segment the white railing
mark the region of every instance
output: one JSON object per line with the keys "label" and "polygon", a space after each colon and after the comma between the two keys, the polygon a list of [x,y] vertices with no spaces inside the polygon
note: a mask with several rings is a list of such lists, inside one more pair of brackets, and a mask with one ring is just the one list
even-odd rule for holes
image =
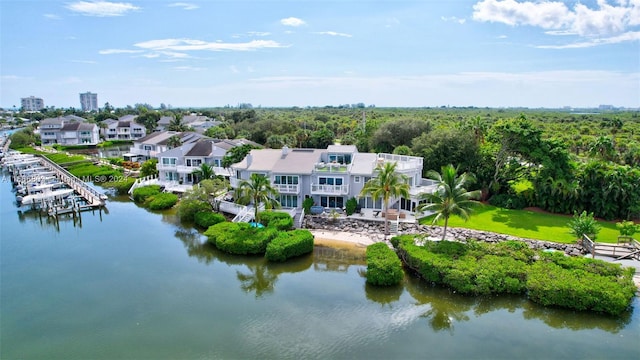
{"label": "white railing", "polygon": [[376,155],[378,156],[377,164],[380,165],[384,164],[386,162],[397,162],[396,169],[397,170],[401,171],[422,168],[423,164],[423,158],[414,156],[400,155],[384,153],[380,153]]}
{"label": "white railing", "polygon": [[145,177],[144,177],[136,179],[136,180],[127,193],[131,195],[136,188],[144,186],[158,184],[159,181],[156,175],[150,175]]}
{"label": "white railing", "polygon": [[157,169],[160,170],[174,170],[174,172],[177,168],[177,165],[166,164],[158,163],[156,166]]}
{"label": "white railing", "polygon": [[322,162],[320,163],[316,163],[314,168],[316,172],[325,172],[344,173],[348,172],[350,170],[351,164],[326,163]]}
{"label": "white railing", "polygon": [[341,195],[347,195],[349,192],[349,185],[325,185],[311,184],[311,194],[318,194]]}
{"label": "white railing", "polygon": [[300,185],[298,184],[273,184],[272,186],[280,193],[296,193],[296,194],[300,192]]}
{"label": "white railing", "polygon": [[243,211],[247,208],[247,206],[227,201],[221,200],[219,204],[219,211],[220,211],[236,215]]}

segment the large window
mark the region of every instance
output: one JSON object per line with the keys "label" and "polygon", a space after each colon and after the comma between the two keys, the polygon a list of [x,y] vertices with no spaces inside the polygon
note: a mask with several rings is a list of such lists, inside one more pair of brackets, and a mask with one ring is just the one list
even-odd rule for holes
{"label": "large window", "polygon": [[351,154],[328,154],[328,159],[330,163],[349,164],[351,163]]}
{"label": "large window", "polygon": [[280,195],[278,200],[279,200],[281,206],[285,208],[297,208],[298,206],[298,196],[294,195]]}
{"label": "large window", "polygon": [[321,185],[341,185],[343,184],[343,180],[342,178],[324,177],[319,177],[318,179],[318,183]]}
{"label": "large window", "polygon": [[186,166],[199,167],[200,167],[202,163],[202,159],[186,159]]}
{"label": "large window", "polygon": [[344,206],[344,197],[328,196],[321,196],[320,199],[320,204],[322,207],[335,208],[343,208]]}
{"label": "large window", "polygon": [[358,202],[359,204],[362,208],[371,209],[382,209],[382,200],[380,199],[376,200],[378,201],[373,201],[372,197],[362,197],[364,198],[360,198]]}
{"label": "large window", "polygon": [[165,165],[176,165],[177,158],[162,158],[162,164]]}
{"label": "large window", "polygon": [[283,175],[278,175],[274,176],[274,184],[281,185],[279,184],[286,185],[297,185],[299,180],[299,176]]}

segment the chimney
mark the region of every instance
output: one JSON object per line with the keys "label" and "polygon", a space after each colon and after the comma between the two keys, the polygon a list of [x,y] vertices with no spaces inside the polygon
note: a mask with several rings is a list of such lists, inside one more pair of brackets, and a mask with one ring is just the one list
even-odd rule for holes
{"label": "chimney", "polygon": [[282,158],[286,157],[289,152],[289,149],[286,145],[282,147]]}
{"label": "chimney", "polygon": [[246,157],[247,167],[248,169],[251,166],[252,162],[252,154],[248,153]]}

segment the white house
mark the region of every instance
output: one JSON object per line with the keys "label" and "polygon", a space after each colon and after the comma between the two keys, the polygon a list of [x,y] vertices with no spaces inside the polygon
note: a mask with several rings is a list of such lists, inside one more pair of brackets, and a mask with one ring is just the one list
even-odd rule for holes
{"label": "white house", "polygon": [[146,134],[146,128],[142,125],[135,122],[136,115],[127,115],[117,119],[119,120],[109,119],[102,122],[107,126],[101,129],[101,133],[105,140],[120,140],[129,141],[143,138]]}
{"label": "white house", "polygon": [[42,144],[45,145],[59,144],[64,145],[95,145],[99,143],[99,127],[95,124],[86,122],[85,119],[71,115],[63,117],[43,119],[40,123],[40,132]]}
{"label": "white house", "polygon": [[134,144],[130,148],[128,153],[123,155],[125,160],[136,161],[145,161],[154,158],[158,158],[158,154],[169,150],[171,143],[171,138],[175,136],[180,140],[178,146],[192,143],[206,137],[200,134],[192,132],[159,131],[161,132],[155,132],[140,138],[134,140]]}
{"label": "white house", "polygon": [[[268,177],[272,185],[278,190],[280,203],[283,208],[300,209],[305,198],[312,198],[315,204],[323,207],[340,209],[344,208],[348,199],[353,197],[357,198],[366,182],[377,175],[376,167],[387,162],[395,162],[397,172],[406,176],[410,189],[410,198],[391,199],[389,206],[402,211],[413,212],[422,193],[434,191],[435,186],[433,181],[421,178],[423,158],[380,153],[360,153],[354,145],[331,145],[326,149],[266,149],[252,150],[243,161],[232,165],[230,181],[232,187],[237,188],[242,180],[248,180],[254,172]],[[382,200],[374,201],[370,196],[358,199],[361,208],[366,209],[382,210]]]}

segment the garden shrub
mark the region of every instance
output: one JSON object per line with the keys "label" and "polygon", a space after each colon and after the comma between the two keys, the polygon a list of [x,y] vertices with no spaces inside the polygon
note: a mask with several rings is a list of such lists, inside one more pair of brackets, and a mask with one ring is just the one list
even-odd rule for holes
{"label": "garden shrub", "polygon": [[134,189],[133,194],[133,198],[134,202],[139,203],[144,203],[148,197],[157,195],[161,193],[161,187],[158,185],[149,185]]}
{"label": "garden shrub", "polygon": [[305,214],[310,214],[311,212],[311,208],[314,204],[314,202],[313,198],[305,198],[302,205],[304,210]]}
{"label": "garden shrub", "polygon": [[208,237],[208,241],[222,251],[233,254],[244,255],[251,255],[264,254],[266,250],[268,243],[278,235],[278,229],[271,227],[262,228],[254,227],[247,223],[222,222],[208,228],[204,235]]}
{"label": "garden shrub", "polygon": [[136,179],[131,177],[122,177],[120,181],[115,181],[105,182],[100,185],[106,188],[111,188],[115,189],[117,195],[123,195],[127,194],[129,190],[134,183]]}
{"label": "garden shrub", "polygon": [[145,201],[145,205],[152,210],[161,210],[168,209],[174,206],[178,201],[178,195],[171,193],[161,193],[156,195],[148,197]]}
{"label": "garden shrub", "polygon": [[276,211],[262,211],[259,216],[261,223],[267,227],[273,227],[280,231],[284,231],[292,229],[293,225],[293,219],[288,213]]}
{"label": "garden shrub", "polygon": [[213,225],[226,221],[224,215],[210,211],[200,211],[195,214],[194,219],[195,224],[200,227],[206,229]]}
{"label": "garden shrub", "polygon": [[582,239],[583,235],[587,235],[591,240],[595,241],[598,233],[600,229],[600,226],[594,218],[594,214],[583,211],[579,216],[577,212],[575,212],[572,220],[568,224],[572,234],[578,239]]}
{"label": "garden shrub", "polygon": [[506,194],[498,194],[494,195],[489,199],[489,203],[494,206],[507,209],[514,209],[518,210],[522,209],[527,206],[526,200],[522,197],[514,194]]}
{"label": "garden shrub", "polygon": [[284,261],[290,258],[312,252],[314,245],[314,238],[310,231],[301,229],[279,233],[267,246],[265,256],[269,261]]}
{"label": "garden shrub", "polygon": [[356,210],[358,206],[358,202],[355,197],[351,197],[346,201],[345,208],[346,215],[349,216],[356,212]]}
{"label": "garden shrub", "polygon": [[402,264],[395,252],[384,243],[374,243],[376,244],[369,245],[366,250],[366,259],[367,267],[366,278],[368,283],[379,286],[387,286],[396,285],[402,281],[404,274],[402,268]]}
{"label": "garden shrub", "polygon": [[635,294],[636,289],[632,279],[634,269],[628,268],[621,277],[601,276],[581,269],[567,269],[550,261],[539,261],[530,267],[527,283],[528,297],[533,301],[546,306],[559,306],[579,310],[590,310],[615,315],[619,315],[628,308]]}

